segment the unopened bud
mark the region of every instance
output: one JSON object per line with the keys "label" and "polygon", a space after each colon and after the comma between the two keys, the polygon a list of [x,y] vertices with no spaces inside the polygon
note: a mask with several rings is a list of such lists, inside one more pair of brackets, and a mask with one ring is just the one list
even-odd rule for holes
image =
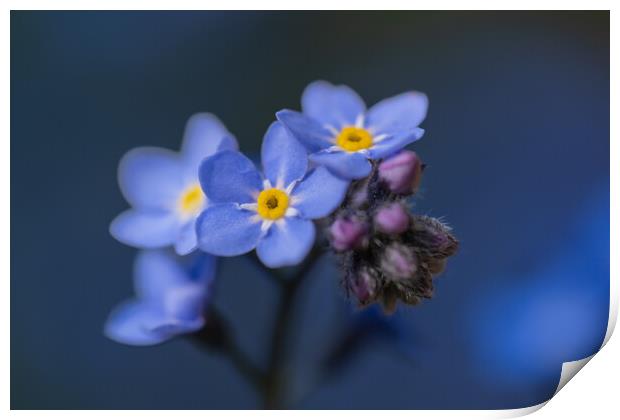
{"label": "unopened bud", "polygon": [[374,298],[377,287],[377,281],[376,274],[371,269],[363,268],[354,274],[349,284],[349,289],[357,298],[361,304],[365,304]]}
{"label": "unopened bud", "polygon": [[396,310],[399,297],[398,291],[394,287],[388,286],[383,291],[381,298],[381,302],[383,306],[384,313],[387,315],[392,315]]}
{"label": "unopened bud", "polygon": [[339,218],[334,221],[330,227],[331,244],[334,249],[338,251],[345,251],[357,248],[363,245],[366,241],[367,226],[364,223],[355,218]]}
{"label": "unopened bud", "polygon": [[440,258],[444,258],[450,256],[455,253],[458,247],[458,242],[451,232],[449,227],[438,220],[427,216],[415,216],[413,222],[413,228],[416,240],[429,254]]}
{"label": "unopened bud", "polygon": [[394,244],[387,247],[386,248],[381,259],[381,267],[384,273],[385,274],[396,279],[408,279],[414,276],[417,270],[417,258],[413,249],[401,244]]}
{"label": "unopened bud", "polygon": [[368,187],[369,177],[358,181],[350,187],[350,204],[352,208],[359,208],[366,204],[368,200]]}
{"label": "unopened bud", "polygon": [[436,275],[444,271],[444,270],[446,266],[446,258],[440,258],[438,259],[433,259],[429,260],[428,264],[428,268],[431,274]]}
{"label": "unopened bud", "polygon": [[379,166],[379,178],[386,183],[389,189],[396,194],[412,194],[416,192],[419,186],[421,179],[422,167],[422,163],[418,156],[414,152],[407,150],[403,150],[394,156],[382,162]]}
{"label": "unopened bud", "polygon": [[392,203],[380,209],[374,217],[375,226],[378,231],[391,235],[396,235],[404,232],[409,227],[409,215],[403,206],[398,203]]}

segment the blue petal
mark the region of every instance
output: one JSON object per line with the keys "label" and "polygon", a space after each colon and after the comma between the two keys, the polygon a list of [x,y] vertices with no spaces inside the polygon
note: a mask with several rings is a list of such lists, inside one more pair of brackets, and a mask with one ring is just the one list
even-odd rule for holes
{"label": "blue petal", "polygon": [[174,257],[172,253],[162,250],[141,251],[136,258],[134,264],[134,287],[138,298],[143,301],[149,301],[162,308],[167,294],[172,290],[176,288],[182,288],[188,284],[192,284],[188,274],[180,263],[178,259]]}
{"label": "blue petal", "polygon": [[211,284],[215,277],[217,265],[217,258],[213,255],[201,252],[197,252],[190,257],[187,257],[190,262],[187,268],[188,275],[192,280],[193,282],[203,284]]}
{"label": "blue petal", "polygon": [[214,154],[219,151],[226,150],[234,150],[238,149],[237,141],[220,120],[212,114],[208,113],[200,113],[192,115],[186,124],[181,152],[183,159],[188,167],[195,172],[194,179],[197,179],[197,173],[199,165],[203,159]]}
{"label": "blue petal", "polygon": [[261,223],[255,212],[241,209],[235,204],[226,203],[213,205],[205,210],[198,219],[196,225],[199,247],[204,251],[214,255],[223,256],[232,256],[244,254],[255,248],[261,235]]}
{"label": "blue petal", "polygon": [[265,134],[263,141],[261,154],[262,158],[263,172],[272,185],[281,188],[285,188],[292,182],[302,178],[305,175],[307,167],[307,154],[305,148],[292,136],[287,131],[283,125],[279,122],[273,122]]}
{"label": "blue petal", "polygon": [[300,211],[302,216],[306,218],[312,219],[324,217],[334,211],[342,202],[346,194],[350,181],[342,179],[331,174],[328,170],[323,167],[318,167],[310,173],[308,177],[298,184],[292,192],[293,207]]}
{"label": "blue petal", "polygon": [[274,268],[285,266],[295,265],[299,263],[306,257],[313,245],[315,236],[315,229],[314,225],[311,221],[295,217],[287,217],[274,223],[267,234],[259,243],[257,249],[257,254],[259,258],[267,267]]}
{"label": "blue petal", "polygon": [[178,235],[174,244],[175,251],[180,255],[186,255],[194,251],[197,247],[197,240],[195,226],[195,217],[189,222],[185,223],[185,224],[179,231]]}
{"label": "blue petal", "polygon": [[341,128],[348,125],[354,125],[358,117],[364,114],[366,108],[364,102],[357,93],[347,86],[343,85],[336,86],[326,81],[316,81],[307,86],[302,95],[302,109],[303,113],[325,125],[330,125],[337,129]]}
{"label": "blue petal", "polygon": [[125,154],[121,160],[118,170],[118,182],[123,195],[132,206],[145,209],[170,209],[175,205],[184,186],[184,169],[181,161],[176,153],[162,148],[145,147],[134,149]]}
{"label": "blue petal", "polygon": [[135,301],[121,304],[113,310],[105,324],[104,333],[108,338],[121,343],[131,345],[152,345],[160,343],[167,340],[172,336],[169,331],[159,330],[147,327],[147,325],[160,325],[164,322],[165,316],[155,308],[145,304]]}
{"label": "blue petal", "polygon": [[164,297],[163,310],[172,325],[176,328],[184,329],[188,327],[187,323],[192,324],[196,324],[202,321],[204,309],[206,305],[207,291],[207,284],[192,283],[194,284],[189,284],[169,290]]}
{"label": "blue petal", "polygon": [[170,337],[177,335],[185,334],[195,332],[201,329],[205,323],[205,319],[202,317],[191,319],[173,319],[167,318],[165,319],[157,325],[150,326],[154,333],[164,334]]}
{"label": "blue petal", "polygon": [[251,160],[239,152],[231,151],[224,151],[208,158],[200,165],[199,174],[200,183],[205,194],[212,203],[247,203],[255,201],[255,197],[262,188],[262,179]]}
{"label": "blue petal", "polygon": [[196,322],[201,319],[203,314],[209,286],[214,278],[215,257],[209,255],[201,261],[202,265],[199,275],[197,276],[181,263],[182,260],[165,251],[158,250],[156,251],[145,251],[139,254],[134,265],[134,285],[137,297],[143,302],[147,303],[159,309],[167,318],[169,323],[177,324],[181,322]]}
{"label": "blue petal", "polygon": [[180,223],[178,216],[173,212],[161,211],[151,211],[127,210],[116,217],[112,222],[110,226],[110,232],[113,237],[124,244],[136,247],[145,248],[155,248],[168,246],[174,243],[177,238],[179,233]]}
{"label": "blue petal", "polygon": [[323,151],[310,155],[309,159],[316,164],[325,166],[328,169],[334,174],[344,179],[360,179],[366,177],[370,172],[372,168],[366,157],[360,153],[350,153],[337,151],[335,152],[331,152]]}
{"label": "blue petal", "polygon": [[369,149],[368,152],[369,157],[373,159],[378,159],[386,157],[401,150],[406,146],[420,139],[424,135],[424,130],[420,128],[415,128],[408,131],[409,132],[400,133],[392,137],[386,138]]}
{"label": "blue petal", "polygon": [[416,127],[423,121],[426,116],[428,105],[428,99],[425,94],[418,92],[407,92],[381,101],[370,108],[366,116],[366,126],[371,129],[377,134],[388,133],[388,134],[412,129]]}
{"label": "blue petal", "polygon": [[314,120],[298,112],[289,110],[281,110],[276,113],[277,118],[297,140],[303,144],[309,151],[313,152],[331,147],[334,144],[332,140],[335,135],[320,125]]}

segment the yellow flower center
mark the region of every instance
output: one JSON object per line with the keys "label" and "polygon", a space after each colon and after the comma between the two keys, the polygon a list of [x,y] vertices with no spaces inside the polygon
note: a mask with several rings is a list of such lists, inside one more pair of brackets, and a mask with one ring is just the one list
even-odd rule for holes
{"label": "yellow flower center", "polygon": [[190,186],[184,190],[180,197],[178,205],[181,212],[187,215],[192,215],[196,213],[201,210],[203,206],[205,201],[205,197],[199,184],[197,183]]}
{"label": "yellow flower center", "polygon": [[260,216],[266,219],[274,220],[283,217],[289,205],[289,196],[283,191],[276,188],[263,190],[259,195],[257,201],[257,211]]}
{"label": "yellow flower center", "polygon": [[373,141],[371,134],[365,129],[357,127],[344,127],[338,135],[336,139],[337,145],[348,152],[353,152],[372,147]]}

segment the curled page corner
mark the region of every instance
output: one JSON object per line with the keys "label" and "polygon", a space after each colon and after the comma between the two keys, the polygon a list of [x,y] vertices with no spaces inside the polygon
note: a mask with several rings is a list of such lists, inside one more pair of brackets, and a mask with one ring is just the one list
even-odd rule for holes
{"label": "curled page corner", "polygon": [[533,413],[537,411],[546,405],[549,400],[540,403],[529,407],[520,408],[516,409],[511,409],[498,411],[494,418],[511,418],[522,417]]}
{"label": "curled page corner", "polygon": [[573,361],[563,363],[559,382],[553,396],[555,396],[575,375],[593,358],[596,353],[585,358]]}
{"label": "curled page corner", "polygon": [[546,405],[594,356],[606,345],[614,332],[618,315],[618,282],[610,278],[610,301],[608,322],[605,336],[600,348],[590,356],[577,360],[563,363],[559,382],[553,395],[550,399],[533,406],[516,409],[501,410],[496,412],[495,418],[512,418],[524,416],[536,412]]}
{"label": "curled page corner", "polygon": [[563,363],[559,383],[552,397],[556,395],[588,362],[606,345],[614,331],[617,319],[618,311],[617,282],[610,281],[610,301],[608,322],[605,336],[600,348],[596,352],[589,356],[582,359]]}
{"label": "curled page corner", "polygon": [[579,360],[563,363],[559,382],[553,396],[555,396],[580,370],[606,345],[614,331],[617,319],[618,311],[618,304],[617,281],[610,280],[610,301],[608,322],[605,336],[600,348],[593,354],[585,358]]}
{"label": "curled page corner", "polygon": [[503,410],[497,413],[496,418],[512,418],[525,416],[533,413],[544,407],[568,382],[593,358],[596,353],[583,359],[563,363],[559,383],[552,397],[549,399],[533,406],[516,409]]}

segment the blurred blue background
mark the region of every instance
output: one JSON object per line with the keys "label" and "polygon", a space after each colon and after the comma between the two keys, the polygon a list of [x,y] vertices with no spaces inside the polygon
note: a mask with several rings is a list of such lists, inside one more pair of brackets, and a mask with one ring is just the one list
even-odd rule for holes
{"label": "blurred blue background", "polygon": [[[427,93],[431,99],[425,137],[413,147],[429,165],[416,204],[417,211],[445,217],[463,243],[436,284],[435,298],[415,308],[401,308],[389,322],[369,311],[356,315],[339,288],[339,276],[328,256],[314,269],[297,303],[294,334],[287,356],[289,372],[293,372],[287,403],[291,408],[516,408],[538,403],[553,395],[563,362],[585,357],[598,349],[606,332],[609,296],[609,14],[605,12],[457,12],[321,13],[193,12],[11,12],[11,405],[13,409],[64,408],[256,408],[260,399],[220,354],[208,354],[182,338],[154,348],[133,348],[113,343],[102,336],[102,325],[111,307],[132,293],[131,269],[135,250],[115,242],[106,231],[112,218],[126,207],[116,184],[116,163],[128,149],[145,144],[178,149],[186,119],[197,111],[214,111],[237,136],[243,151],[257,154],[264,131],[279,108],[297,108],[304,85],[318,78],[351,85],[370,103],[412,88]],[[237,337],[258,364],[265,360],[278,290],[244,257],[222,261],[216,304],[232,321]],[[329,351],[353,329],[361,333],[350,352],[330,359],[325,377],[315,374]]]}

